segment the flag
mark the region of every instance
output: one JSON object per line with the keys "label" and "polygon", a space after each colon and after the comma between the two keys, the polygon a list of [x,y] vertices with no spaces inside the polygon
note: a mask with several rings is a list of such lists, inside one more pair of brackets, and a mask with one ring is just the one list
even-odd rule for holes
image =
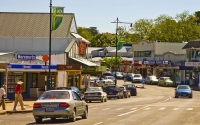
{"label": "flag", "polygon": [[125,41],[125,37],[123,36],[118,36],[118,45],[117,43],[118,47],[117,45],[117,50],[120,50],[123,46]]}
{"label": "flag", "polygon": [[52,31],[57,29],[60,25],[62,21],[64,12],[64,7],[53,7],[53,11],[52,22]]}

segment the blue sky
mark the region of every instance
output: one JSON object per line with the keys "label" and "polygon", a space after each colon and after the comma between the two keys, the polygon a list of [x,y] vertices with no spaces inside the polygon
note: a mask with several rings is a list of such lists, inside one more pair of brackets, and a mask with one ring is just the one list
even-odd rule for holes
{"label": "blue sky", "polygon": [[[110,22],[116,21],[117,16],[121,22],[129,22],[133,23],[139,19],[156,19],[159,15],[164,14],[174,17],[178,14],[182,13],[186,10],[193,14],[196,11],[200,10],[200,0],[52,0],[53,6],[63,6],[65,7],[64,11],[67,13],[75,13],[76,21],[78,26],[85,27],[97,27],[100,32],[109,32],[114,33],[115,31],[116,25]],[[3,0],[0,5],[0,12],[49,12],[49,6],[50,0]],[[120,25],[129,27],[124,24]]]}

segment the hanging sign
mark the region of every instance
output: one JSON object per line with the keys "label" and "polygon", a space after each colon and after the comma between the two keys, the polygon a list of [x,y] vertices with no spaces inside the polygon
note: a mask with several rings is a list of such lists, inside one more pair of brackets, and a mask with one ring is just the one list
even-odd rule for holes
{"label": "hanging sign", "polygon": [[86,50],[87,44],[85,43],[87,42],[82,41],[78,42],[78,55],[83,56],[87,55],[86,54]]}

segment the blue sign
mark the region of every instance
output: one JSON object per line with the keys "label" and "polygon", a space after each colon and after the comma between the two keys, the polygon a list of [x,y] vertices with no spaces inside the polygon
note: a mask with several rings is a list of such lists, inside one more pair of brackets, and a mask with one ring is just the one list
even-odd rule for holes
{"label": "blue sign", "polygon": [[156,64],[163,64],[163,61],[162,60],[158,60],[157,62],[156,60]]}
{"label": "blue sign", "polygon": [[17,60],[36,60],[36,55],[29,55],[21,54],[17,54]]}
{"label": "blue sign", "polygon": [[[49,68],[49,66],[48,65],[44,66],[46,65],[41,65],[31,64],[33,65],[29,64],[9,64],[7,68],[10,69],[22,69],[27,70],[25,69],[38,70],[44,70]],[[55,70],[57,69],[57,65],[52,65],[51,64],[50,69]]]}
{"label": "blue sign", "polygon": [[149,63],[150,65],[154,65],[155,63],[155,61],[154,60],[150,60]]}

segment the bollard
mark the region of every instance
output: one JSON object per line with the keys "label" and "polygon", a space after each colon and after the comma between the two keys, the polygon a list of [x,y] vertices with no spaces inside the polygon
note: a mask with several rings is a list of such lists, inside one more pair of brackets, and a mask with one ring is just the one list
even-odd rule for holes
{"label": "bollard", "polygon": [[6,110],[5,101],[5,99],[2,99],[2,109],[5,110]]}

